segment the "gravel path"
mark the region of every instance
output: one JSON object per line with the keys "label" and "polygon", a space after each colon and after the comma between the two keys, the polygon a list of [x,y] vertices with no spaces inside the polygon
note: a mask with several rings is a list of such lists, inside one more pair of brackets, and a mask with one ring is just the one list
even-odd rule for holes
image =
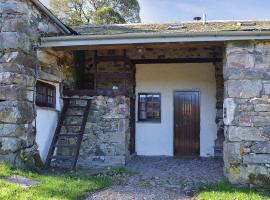
{"label": "gravel path", "polygon": [[156,199],[154,200],[165,199],[167,200],[172,199],[191,199],[196,192],[199,186],[206,183],[215,182],[221,180],[223,177],[222,161],[215,159],[208,159],[186,160],[176,159],[169,157],[142,157],[137,156],[130,161],[126,167],[127,171],[135,172],[135,175],[129,176],[125,182],[118,185],[112,186],[104,190],[93,193],[86,199],[89,200],[141,200]]}

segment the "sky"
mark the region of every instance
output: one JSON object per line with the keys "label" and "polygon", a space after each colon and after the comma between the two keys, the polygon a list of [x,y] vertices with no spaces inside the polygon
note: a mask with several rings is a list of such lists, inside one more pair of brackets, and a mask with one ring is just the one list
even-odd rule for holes
{"label": "sky", "polygon": [[[140,15],[143,23],[161,23],[183,21],[192,21],[193,17],[198,16],[202,16],[205,12],[207,20],[248,20],[246,19],[255,20],[263,20],[270,19],[270,0],[138,0],[141,8],[141,12]],[[39,0],[43,3],[48,6],[49,4],[49,0]]]}

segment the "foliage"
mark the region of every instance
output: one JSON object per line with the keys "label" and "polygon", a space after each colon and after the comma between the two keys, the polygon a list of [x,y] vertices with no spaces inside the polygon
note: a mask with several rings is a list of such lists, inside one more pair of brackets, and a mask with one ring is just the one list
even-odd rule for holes
{"label": "foliage", "polygon": [[53,12],[62,20],[66,23],[71,26],[83,25],[92,24],[104,24],[127,23],[136,23],[140,22],[139,11],[140,13],[140,7],[137,0],[50,0],[50,5]]}
{"label": "foliage", "polygon": [[225,180],[218,183],[206,185],[201,188],[196,198],[198,200],[248,200],[262,200],[260,199],[270,200],[270,193],[266,193],[258,192],[252,189],[245,187],[236,187],[228,182],[228,181]]}
{"label": "foliage", "polygon": [[[0,199],[3,200],[18,199],[41,200],[45,200],[49,199],[54,200],[69,200],[80,199],[84,199],[89,191],[98,190],[108,186],[112,184],[113,180],[110,178],[103,176],[91,176],[83,174],[68,172],[64,173],[56,172],[44,172],[38,173],[32,172],[16,169],[12,169],[9,165],[5,163],[0,163]],[[5,177],[16,174],[24,176],[40,182],[40,184],[26,188],[24,188],[15,184],[5,181]]]}
{"label": "foliage", "polygon": [[108,24],[125,23],[125,19],[117,12],[115,12],[112,8],[106,7],[104,7],[100,9],[95,13],[94,20],[94,24]]}

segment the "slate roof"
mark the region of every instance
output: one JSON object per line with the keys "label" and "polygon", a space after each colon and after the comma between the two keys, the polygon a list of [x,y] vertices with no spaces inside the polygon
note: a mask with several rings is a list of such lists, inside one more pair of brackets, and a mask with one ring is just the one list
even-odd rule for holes
{"label": "slate roof", "polygon": [[81,34],[94,35],[109,35],[113,34],[134,33],[156,33],[191,32],[210,32],[233,31],[270,31],[270,20],[267,21],[209,21],[204,25],[202,21],[196,22],[184,22],[174,23],[152,24],[124,24],[108,25],[90,26],[92,25],[84,26],[74,27],[72,28]]}

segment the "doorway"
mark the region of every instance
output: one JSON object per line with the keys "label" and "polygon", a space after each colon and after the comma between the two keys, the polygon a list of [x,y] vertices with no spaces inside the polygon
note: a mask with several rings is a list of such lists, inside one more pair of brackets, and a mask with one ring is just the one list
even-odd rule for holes
{"label": "doorway", "polygon": [[200,91],[174,91],[174,156],[187,157],[198,157],[200,154]]}

